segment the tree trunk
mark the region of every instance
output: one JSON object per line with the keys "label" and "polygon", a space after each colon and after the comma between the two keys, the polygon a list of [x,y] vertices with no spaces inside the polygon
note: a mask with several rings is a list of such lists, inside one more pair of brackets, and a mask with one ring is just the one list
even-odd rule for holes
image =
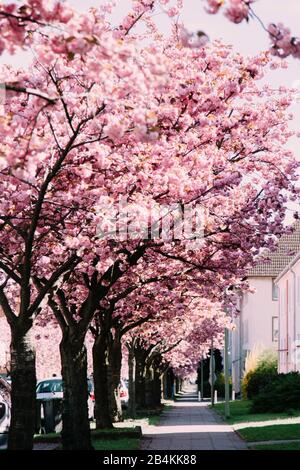
{"label": "tree trunk", "polygon": [[145,404],[146,408],[153,408],[154,406],[154,383],[153,370],[152,366],[147,365],[146,367],[145,378]]}
{"label": "tree trunk", "polygon": [[10,348],[11,352],[11,378],[12,382],[11,401],[12,405],[11,414],[11,419],[8,442],[8,448],[11,450],[32,450],[33,446],[33,439],[35,428],[36,404],[36,380],[35,357],[35,351],[31,344],[28,331],[30,329],[19,325],[11,328],[12,339]]}
{"label": "tree trunk", "polygon": [[173,373],[172,369],[169,368],[166,373],[166,398],[169,399],[173,399],[174,397],[173,389],[174,379]]}
{"label": "tree trunk", "polygon": [[88,450],[92,449],[90,431],[90,426],[88,416],[88,395],[87,372],[87,358],[86,349],[84,343],[84,336],[67,328],[63,333],[63,337],[60,346],[63,386],[63,421],[62,438],[63,448],[66,450]]}
{"label": "tree trunk", "polygon": [[162,380],[162,390],[163,398],[165,399],[169,398],[167,396],[167,372],[168,374],[167,370],[166,370],[163,375]]}
{"label": "tree trunk", "polygon": [[136,414],[136,397],[135,376],[135,364],[134,349],[133,351],[134,346],[130,345],[129,347],[128,345],[128,363],[129,383],[128,390],[129,394],[128,409],[128,413],[129,417],[134,418],[135,418]]}
{"label": "tree trunk", "polygon": [[112,422],[117,422],[122,421],[122,409],[120,395],[121,368],[122,360],[122,355],[121,338],[119,330],[115,328],[115,334],[113,338],[110,334],[108,348],[109,346],[109,363],[108,370],[109,392],[109,400],[110,414]]}
{"label": "tree trunk", "polygon": [[146,405],[146,401],[145,378],[145,361],[144,354],[141,350],[136,348],[134,352],[135,354],[136,369],[135,372],[136,395],[136,404],[137,408],[141,409],[145,409]]}
{"label": "tree trunk", "polygon": [[154,403],[157,407],[161,406],[161,375],[159,371],[159,369],[154,369]]}
{"label": "tree trunk", "polygon": [[110,413],[109,400],[108,368],[108,350],[107,337],[105,333],[100,333],[94,342],[93,351],[93,370],[95,401],[95,410],[94,410],[96,422],[96,429],[110,428],[113,426]]}

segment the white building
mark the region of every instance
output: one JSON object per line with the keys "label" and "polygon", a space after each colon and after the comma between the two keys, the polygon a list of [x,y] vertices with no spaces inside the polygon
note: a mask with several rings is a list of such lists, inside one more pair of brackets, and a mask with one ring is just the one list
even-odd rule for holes
{"label": "white building", "polygon": [[276,280],[279,290],[279,360],[279,372],[284,373],[295,371],[300,372],[300,253],[298,253],[290,263],[279,275]]}
{"label": "white building", "polygon": [[[235,321],[236,327],[231,336],[231,354],[232,372],[234,388],[237,393],[240,391],[240,383],[243,375],[245,358],[248,351],[252,351],[254,347],[262,350],[272,350],[276,351],[281,348],[279,337],[279,312],[278,291],[276,279],[279,275],[291,261],[296,253],[300,251],[300,223],[296,222],[296,229],[292,235],[284,235],[280,240],[276,252],[269,254],[267,260],[258,264],[248,271],[248,278],[251,286],[255,289],[255,293],[247,293],[242,295],[240,299],[240,315]],[[299,262],[299,277],[300,275],[300,260]],[[300,299],[298,308],[300,309]]]}

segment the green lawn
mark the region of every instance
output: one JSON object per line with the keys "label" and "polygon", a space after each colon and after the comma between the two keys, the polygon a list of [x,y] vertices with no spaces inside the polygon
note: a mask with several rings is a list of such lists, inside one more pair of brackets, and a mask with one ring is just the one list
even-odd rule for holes
{"label": "green lawn", "polygon": [[277,451],[284,450],[299,451],[300,449],[300,442],[298,443],[294,442],[296,443],[277,444],[267,445],[258,445],[251,447],[251,449],[256,450],[271,450],[269,451],[279,450]]}
{"label": "green lawn", "polygon": [[60,433],[49,433],[47,434],[38,434],[34,435],[34,441],[38,441],[45,440],[45,441],[53,439],[59,439],[60,437]]}
{"label": "green lawn", "polygon": [[279,440],[300,439],[300,424],[285,424],[281,425],[273,425],[261,427],[251,427],[239,429],[239,433],[245,440],[250,442],[274,440]]}
{"label": "green lawn", "polygon": [[[133,428],[113,428],[115,429],[97,430],[92,431],[92,444],[95,450],[134,450],[138,449],[140,440],[139,437],[127,437],[121,434],[133,431]],[[39,435],[35,436],[35,441],[45,441],[45,442],[53,440],[53,438],[60,439],[60,434],[52,433],[50,434]]]}
{"label": "green lawn", "polygon": [[[98,437],[104,439],[118,439],[122,438],[122,434],[130,433],[138,435],[134,427],[119,428],[115,427],[114,428],[104,429],[95,429],[90,431],[93,439]],[[34,436],[34,441],[48,441],[60,439],[61,437],[60,433],[50,433],[46,434],[38,434]],[[130,436],[131,438],[136,436]]]}
{"label": "green lawn", "polygon": [[151,425],[156,426],[159,422],[161,417],[160,414],[158,415],[153,415],[148,417],[148,424]]}
{"label": "green lawn", "polygon": [[[116,427],[111,429],[91,430],[92,440],[93,447],[97,450],[134,450],[138,449],[140,439],[138,433],[134,430],[134,422],[132,427],[120,428]],[[163,406],[148,410],[142,410],[137,413],[136,419],[138,424],[138,420],[147,419],[149,425],[157,425],[161,417],[161,413],[171,406],[169,405],[163,405]],[[36,441],[46,441],[60,440],[60,434],[52,433],[51,434],[39,435],[34,436]],[[125,436],[126,433],[132,433],[129,435]],[[126,412],[124,417],[126,420]]]}
{"label": "green lawn", "polygon": [[[243,422],[262,421],[267,421],[280,418],[290,418],[292,414],[288,413],[252,413],[250,410],[251,405],[251,401],[247,400],[237,400],[230,402],[230,418],[225,420],[230,424],[234,424]],[[219,403],[214,406],[215,410],[225,419],[224,412],[224,403]],[[294,412],[292,416],[300,416],[300,410]]]}
{"label": "green lawn", "polygon": [[[91,430],[92,440],[92,444],[95,450],[134,450],[138,449],[139,445],[140,439],[139,433],[132,427],[128,428],[117,428],[98,430]],[[60,442],[60,434],[52,433],[50,434],[38,435],[34,437],[35,442]]]}
{"label": "green lawn", "polygon": [[95,439],[91,442],[95,450],[104,450],[108,451],[113,450],[134,450],[138,449],[139,443],[139,439],[135,438],[122,438],[118,439],[114,439],[112,440],[106,439]]}
{"label": "green lawn", "polygon": [[[117,428],[119,427],[112,427],[114,428],[100,429],[95,429],[91,430],[91,433],[92,437],[97,437],[98,435],[103,438],[109,438],[110,436],[114,436],[117,438],[122,437],[122,434],[126,433],[137,434],[138,437],[138,434],[134,427],[124,427]],[[132,437],[136,437],[134,436],[129,436]]]}
{"label": "green lawn", "polygon": [[[145,419],[148,420],[148,424],[153,426],[157,425],[160,420],[162,412],[167,410],[167,409],[171,407],[170,405],[166,404],[162,405],[162,406],[154,408],[155,409],[138,410],[136,414],[136,420],[141,420]],[[127,414],[125,411],[124,416],[125,421],[127,418]]]}

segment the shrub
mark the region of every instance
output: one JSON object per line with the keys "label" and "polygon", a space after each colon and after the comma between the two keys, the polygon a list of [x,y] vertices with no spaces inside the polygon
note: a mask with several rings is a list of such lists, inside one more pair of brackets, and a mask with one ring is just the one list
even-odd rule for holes
{"label": "shrub", "polygon": [[[225,377],[224,373],[218,373],[217,376],[214,386],[215,386],[215,390],[217,390],[218,396],[224,398],[225,396]],[[229,382],[229,393],[231,397],[232,389],[232,381],[230,377]]]}
{"label": "shrub", "polygon": [[254,344],[251,350],[247,352],[245,360],[244,371],[244,375],[245,375],[249,372],[254,370],[258,367],[260,359],[263,353],[263,351],[260,345],[258,344]]}
{"label": "shrub", "polygon": [[293,372],[288,374],[279,374],[267,385],[264,388],[258,395],[254,397],[251,411],[258,413],[269,412],[291,412],[291,410],[300,410],[300,374],[296,372]]}
{"label": "shrub", "polygon": [[[224,398],[225,396],[225,377],[223,373],[217,373],[216,375],[216,379],[214,385],[214,390],[218,391],[217,392],[219,398],[220,397]],[[204,397],[207,398],[211,396],[211,386],[209,382],[210,381],[204,381],[203,388],[204,393]],[[232,383],[230,378],[229,388],[230,396],[232,392]]]}
{"label": "shrub", "polygon": [[274,380],[278,376],[277,369],[277,358],[273,352],[266,352],[261,355],[253,369],[249,369],[245,375],[242,381],[242,395],[244,399],[252,399],[256,396],[262,391],[263,391],[264,387]]}

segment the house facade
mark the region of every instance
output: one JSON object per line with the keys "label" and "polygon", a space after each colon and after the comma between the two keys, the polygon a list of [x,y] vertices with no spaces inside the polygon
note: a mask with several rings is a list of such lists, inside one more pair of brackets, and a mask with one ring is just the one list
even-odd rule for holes
{"label": "house facade", "polygon": [[255,348],[261,350],[272,350],[277,351],[278,347],[278,292],[275,283],[275,276],[259,273],[256,275],[252,270],[249,280],[251,286],[255,289],[255,293],[246,293],[242,294],[239,300],[239,307],[240,313],[238,317],[234,319],[235,328],[231,334],[231,345],[230,349],[231,359],[231,367],[233,386],[236,393],[240,393],[241,381],[243,376],[245,359],[248,352],[253,351]]}
{"label": "house facade", "polygon": [[277,282],[279,274],[289,265],[296,253],[300,251],[300,222],[295,223],[295,231],[289,235],[284,235],[280,240],[276,252],[270,254],[263,259],[255,266],[248,271],[248,279],[251,286],[256,291],[253,293],[244,293],[240,296],[239,303],[240,315],[234,320],[235,324],[235,329],[231,334],[231,368],[234,390],[239,393],[244,370],[245,358],[248,352],[253,351],[255,348],[261,351],[268,350],[272,350],[276,352],[281,349],[281,340],[279,336],[280,325],[279,310],[279,292],[280,288]]}
{"label": "house facade", "polygon": [[279,329],[278,368],[280,373],[286,373],[296,371],[300,372],[300,253],[298,253],[285,269],[279,275],[276,280],[279,291]]}

